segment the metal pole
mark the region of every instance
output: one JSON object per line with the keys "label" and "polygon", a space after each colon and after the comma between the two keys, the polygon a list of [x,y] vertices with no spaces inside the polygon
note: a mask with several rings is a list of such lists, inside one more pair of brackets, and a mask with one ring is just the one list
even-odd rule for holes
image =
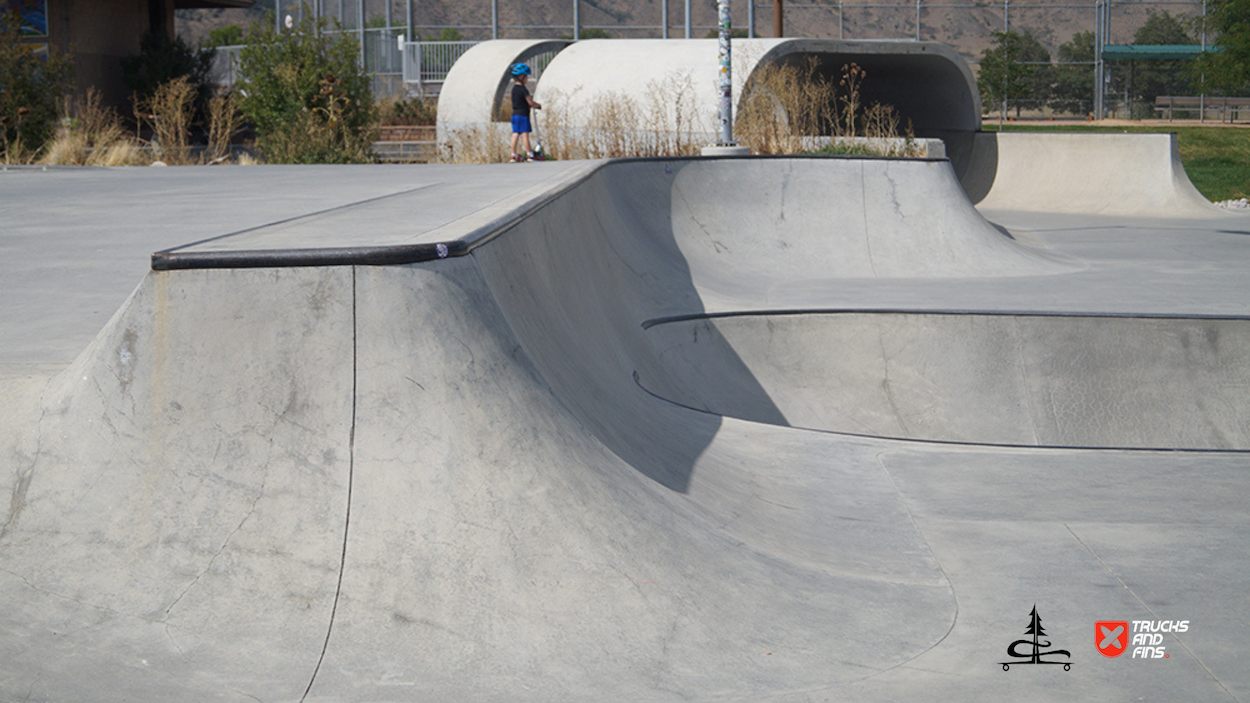
{"label": "metal pole", "polygon": [[685,0],[685,12],[684,16],[685,28],[684,37],[688,39],[692,38],[691,6],[691,0]]}
{"label": "metal pole", "polygon": [[492,0],[491,5],[492,38],[493,39],[498,39],[499,35],[498,0]]}
{"label": "metal pole", "polygon": [[365,23],[364,16],[364,0],[358,0],[357,17],[358,26],[357,30],[359,45],[359,58],[362,69],[366,69],[365,46],[365,38],[364,27]]}
{"label": "metal pole", "polygon": [[573,0],[573,40],[580,40],[580,0]]}
{"label": "metal pole", "polygon": [[784,0],[774,0],[774,38],[782,38],[784,35]]}
{"label": "metal pole", "polygon": [[1104,87],[1104,79],[1105,71],[1102,57],[1103,37],[1103,25],[1102,21],[1103,7],[1101,2],[1095,2],[1095,65],[1094,88],[1094,118],[1100,121],[1103,117]]}
{"label": "metal pole", "polygon": [[755,13],[755,0],[749,0],[748,5],[748,38],[756,38]]}
{"label": "metal pole", "polygon": [[407,41],[416,41],[416,36],[412,29],[414,23],[413,20],[413,11],[412,0],[406,0],[405,29],[405,33]]}
{"label": "metal pole", "polygon": [[839,39],[845,39],[844,30],[844,13],[843,0],[839,0],[838,3],[839,29]]}
{"label": "metal pole", "polygon": [[920,42],[921,36],[921,4],[922,0],[916,0],[916,21],[915,40]]}
{"label": "metal pole", "polygon": [[669,0],[662,0],[662,36],[665,40],[669,38]]}
{"label": "metal pole", "polygon": [[281,7],[281,0],[274,0],[275,16],[275,32],[281,33],[282,28]]}
{"label": "metal pole", "polygon": [[718,146],[733,146],[732,117],[732,78],[731,55],[731,13],[730,0],[718,0],[719,52],[719,86],[720,99],[719,104],[720,140]]}

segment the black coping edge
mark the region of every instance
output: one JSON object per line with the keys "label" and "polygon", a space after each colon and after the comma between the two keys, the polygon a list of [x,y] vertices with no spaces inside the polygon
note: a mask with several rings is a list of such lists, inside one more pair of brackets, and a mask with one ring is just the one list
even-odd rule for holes
{"label": "black coping edge", "polygon": [[1233,314],[1205,313],[1154,313],[1128,312],[1066,311],[986,309],[862,308],[816,308],[812,309],[772,309],[693,313],[652,318],[642,322],[641,327],[645,330],[661,325],[685,322],[750,317],[772,317],[814,315],[828,316],[856,314],[869,315],[979,316],[992,317],[1110,318],[1115,319],[1250,321],[1250,316]]}
{"label": "black coping edge", "polygon": [[410,264],[466,255],[470,248],[463,240],[443,243],[372,247],[233,251],[211,252],[183,252],[165,251],[153,253],[150,267],[155,271],[199,269],[311,267],[360,265],[369,266],[382,266]]}

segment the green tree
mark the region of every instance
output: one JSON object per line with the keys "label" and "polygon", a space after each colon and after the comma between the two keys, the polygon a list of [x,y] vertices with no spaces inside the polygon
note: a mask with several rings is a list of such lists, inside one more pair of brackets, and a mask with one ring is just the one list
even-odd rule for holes
{"label": "green tree", "polygon": [[239,60],[237,90],[241,96],[240,109],[254,125],[258,135],[258,146],[269,161],[279,163],[356,163],[369,161],[376,109],[368,77],[358,64],[359,46],[353,33],[327,33],[331,21],[324,17],[316,18],[306,7],[302,17],[291,30],[276,31],[272,17],[252,25]]}
{"label": "green tree", "polygon": [[45,58],[31,51],[31,46],[22,42],[20,16],[15,13],[0,14],[0,162],[23,161],[34,155],[54,135],[59,101],[73,91],[73,67],[69,58],[58,53],[51,46]]}
{"label": "green tree", "polygon": [[1020,32],[993,32],[990,45],[983,54],[978,75],[978,88],[984,101],[999,105],[1001,110],[1006,109],[1008,101],[1014,100],[1018,117],[1024,101],[1047,101],[1051,96],[1051,90],[1054,79],[1054,72],[1049,53],[1030,31]]}
{"label": "green tree", "polygon": [[[1141,60],[1130,62],[1128,80],[1129,91],[1133,99],[1152,104],[1158,95],[1185,95],[1190,91],[1191,83],[1189,61],[1165,60]],[[1197,43],[1185,29],[1181,21],[1164,11],[1160,14],[1151,12],[1146,21],[1134,34],[1134,43],[1141,45],[1185,45]]]}
{"label": "green tree", "polygon": [[1201,80],[1207,91],[1227,95],[1250,95],[1250,0],[1211,0],[1208,4],[1207,27],[1217,37],[1214,43],[1222,47],[1222,51],[1203,54],[1193,65],[1194,76]]}
{"label": "green tree", "polygon": [[210,47],[233,46],[244,44],[244,29],[238,25],[231,24],[213,28],[210,30],[206,46]]}
{"label": "green tree", "polygon": [[1092,113],[1094,97],[1094,82],[1095,36],[1093,31],[1079,32],[1068,42],[1061,45],[1058,50],[1058,64],[1055,68],[1055,82],[1051,107],[1057,111],[1077,115]]}

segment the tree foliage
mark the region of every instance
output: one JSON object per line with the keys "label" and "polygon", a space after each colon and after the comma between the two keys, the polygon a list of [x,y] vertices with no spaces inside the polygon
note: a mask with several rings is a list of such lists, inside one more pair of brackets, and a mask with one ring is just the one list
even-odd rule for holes
{"label": "tree foliage", "polygon": [[368,161],[376,109],[368,77],[359,66],[359,44],[352,33],[326,33],[331,21],[306,10],[292,29],[279,31],[274,28],[272,18],[252,25],[240,56],[236,88],[241,96],[240,107],[258,132],[258,146],[269,161],[284,163],[347,163]]}
{"label": "tree foliage", "polygon": [[37,55],[21,39],[20,16],[15,13],[0,14],[0,161],[23,160],[37,151],[54,135],[59,101],[73,91],[73,68],[70,59],[50,47],[46,56]]}
{"label": "tree foliage", "polygon": [[1055,68],[1055,82],[1052,95],[1052,108],[1059,112],[1065,112],[1071,114],[1088,114],[1092,109],[1094,97],[1094,78],[1092,65],[1095,59],[1095,36],[1093,31],[1079,32],[1068,42],[1061,45],[1058,50],[1058,64]]}
{"label": "tree foliage", "polygon": [[[1131,62],[1129,82],[1133,99],[1151,103],[1160,95],[1187,95],[1191,89],[1189,61],[1165,60],[1141,60]],[[1134,43],[1141,45],[1185,45],[1197,43],[1189,34],[1179,19],[1165,11],[1161,13],[1151,12],[1146,21],[1134,34]]]}
{"label": "tree foliage", "polygon": [[1204,54],[1195,64],[1194,69],[1208,91],[1229,95],[1245,96],[1250,94],[1250,0],[1211,0],[1208,4],[1207,27],[1217,35],[1216,43],[1224,49],[1220,52]]}
{"label": "tree foliage", "polygon": [[208,39],[205,45],[210,47],[233,46],[244,44],[244,31],[242,27],[238,25],[230,24],[212,28],[209,32]]}
{"label": "tree foliage", "polygon": [[[990,45],[983,54],[978,75],[978,86],[983,102],[1000,105],[1000,110],[1008,100],[1049,100],[1055,76],[1049,53],[1029,30],[1022,32],[993,32]],[[1017,101],[1016,108],[1019,115],[1020,105]]]}

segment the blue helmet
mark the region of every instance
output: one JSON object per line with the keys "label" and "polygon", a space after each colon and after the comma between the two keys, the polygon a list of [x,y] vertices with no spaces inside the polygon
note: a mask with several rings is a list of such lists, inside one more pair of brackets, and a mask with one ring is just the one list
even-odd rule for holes
{"label": "blue helmet", "polygon": [[511,71],[512,76],[530,75],[532,72],[529,66],[524,63],[517,63],[512,66]]}

